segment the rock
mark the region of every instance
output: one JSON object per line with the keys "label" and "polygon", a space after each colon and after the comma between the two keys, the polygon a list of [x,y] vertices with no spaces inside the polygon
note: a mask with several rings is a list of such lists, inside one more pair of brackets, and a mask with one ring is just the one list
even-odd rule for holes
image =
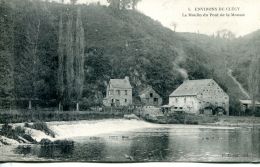
{"label": "rock", "polygon": [[13,139],[8,138],[4,136],[0,136],[0,140],[3,145],[19,145],[19,142]]}

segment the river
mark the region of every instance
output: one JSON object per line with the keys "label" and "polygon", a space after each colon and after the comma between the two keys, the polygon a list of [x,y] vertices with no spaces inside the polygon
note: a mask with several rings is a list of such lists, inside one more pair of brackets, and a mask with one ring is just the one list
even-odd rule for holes
{"label": "river", "polygon": [[1,158],[8,161],[33,161],[58,161],[111,162],[155,162],[159,161],[176,162],[248,162],[260,162],[260,128],[222,127],[212,127],[197,125],[159,125],[157,126],[134,129],[130,131],[117,131],[91,136],[85,136],[69,138],[75,142],[75,144],[70,146],[58,146],[52,147],[36,145],[5,146],[0,149],[3,154]]}

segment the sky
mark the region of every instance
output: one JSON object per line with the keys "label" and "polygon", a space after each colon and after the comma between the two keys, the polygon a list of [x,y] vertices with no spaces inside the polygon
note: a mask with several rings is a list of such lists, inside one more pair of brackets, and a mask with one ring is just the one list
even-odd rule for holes
{"label": "sky", "polygon": [[[211,35],[217,31],[223,29],[227,29],[233,32],[237,36],[242,36],[250,33],[259,29],[260,29],[260,0],[143,0],[138,4],[137,8],[140,12],[150,17],[155,20],[159,21],[163,25],[171,29],[174,29],[174,23],[176,26],[176,32],[190,32]],[[102,4],[106,4],[106,0],[78,0],[79,3],[88,3],[100,1]],[[189,14],[201,14],[202,16],[193,16],[189,16]],[[227,16],[226,14],[231,15],[233,13],[241,16]],[[210,12],[212,14],[218,14],[218,16],[210,16]],[[208,14],[208,16],[204,16],[202,14]],[[224,16],[220,16],[220,14],[224,14]],[[183,16],[186,14],[186,17]]]}

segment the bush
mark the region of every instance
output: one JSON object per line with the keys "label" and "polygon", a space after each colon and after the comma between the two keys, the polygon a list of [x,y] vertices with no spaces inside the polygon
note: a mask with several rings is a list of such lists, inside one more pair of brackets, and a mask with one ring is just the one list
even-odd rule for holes
{"label": "bush", "polygon": [[5,124],[2,127],[1,132],[0,130],[0,135],[5,136],[8,138],[10,138],[16,140],[20,142],[23,142],[20,137],[21,137],[28,141],[32,143],[36,143],[36,142],[30,135],[26,134],[25,129],[20,126],[16,127],[13,129],[11,125]]}
{"label": "bush", "polygon": [[39,143],[39,144],[44,145],[48,145],[52,144],[52,141],[48,139],[44,139],[46,138],[42,139]]}
{"label": "bush", "polygon": [[51,136],[54,137],[55,137],[55,133],[50,129],[48,127],[46,123],[44,122],[36,122],[31,125],[27,123],[26,122],[24,126],[30,128],[42,131],[46,134]]}
{"label": "bush", "polygon": [[26,134],[23,134],[22,137],[26,140],[34,144],[38,143],[37,142],[37,141],[33,139],[30,135]]}
{"label": "bush", "polygon": [[25,134],[25,129],[20,126],[16,127],[15,127],[14,131],[15,131],[17,135],[21,135]]}

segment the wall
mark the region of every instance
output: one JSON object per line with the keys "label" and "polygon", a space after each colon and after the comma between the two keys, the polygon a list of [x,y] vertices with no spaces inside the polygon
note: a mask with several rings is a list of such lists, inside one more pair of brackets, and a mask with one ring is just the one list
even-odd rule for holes
{"label": "wall", "polygon": [[[149,89],[151,90],[144,92],[146,93],[141,94],[140,97],[142,103],[147,106],[161,106],[162,104],[162,99],[153,89]],[[154,101],[155,97],[157,100],[157,102]],[[149,95],[152,94],[152,96]]]}
{"label": "wall", "polygon": [[201,90],[199,94],[196,96],[189,96],[173,97],[169,97],[169,105],[177,107],[183,107],[183,108],[186,112],[195,113],[199,113],[199,110],[211,105],[213,105],[215,107],[223,107],[226,111],[228,116],[229,114],[229,97],[219,86],[215,81],[211,81],[205,88]]}
{"label": "wall", "polygon": [[[114,105],[119,106],[128,106],[132,104],[132,89],[127,89],[113,88],[109,88],[108,86],[107,95],[105,99],[104,104],[106,106],[111,106],[112,104],[112,100],[114,104]],[[125,94],[125,91],[127,91],[127,94]],[[120,93],[120,94],[118,93],[119,91]]]}
{"label": "wall", "polygon": [[226,110],[228,115],[229,115],[229,97],[215,81],[211,81],[207,87],[206,87],[199,93],[197,97],[198,97],[200,108],[203,108],[207,106],[212,105],[215,107],[222,107]]}
{"label": "wall", "polygon": [[197,100],[196,96],[182,96],[178,97],[170,97],[169,100],[169,105],[171,106],[178,107],[173,109],[181,109],[181,108],[185,111],[189,113],[199,113],[199,109],[198,100]]}

